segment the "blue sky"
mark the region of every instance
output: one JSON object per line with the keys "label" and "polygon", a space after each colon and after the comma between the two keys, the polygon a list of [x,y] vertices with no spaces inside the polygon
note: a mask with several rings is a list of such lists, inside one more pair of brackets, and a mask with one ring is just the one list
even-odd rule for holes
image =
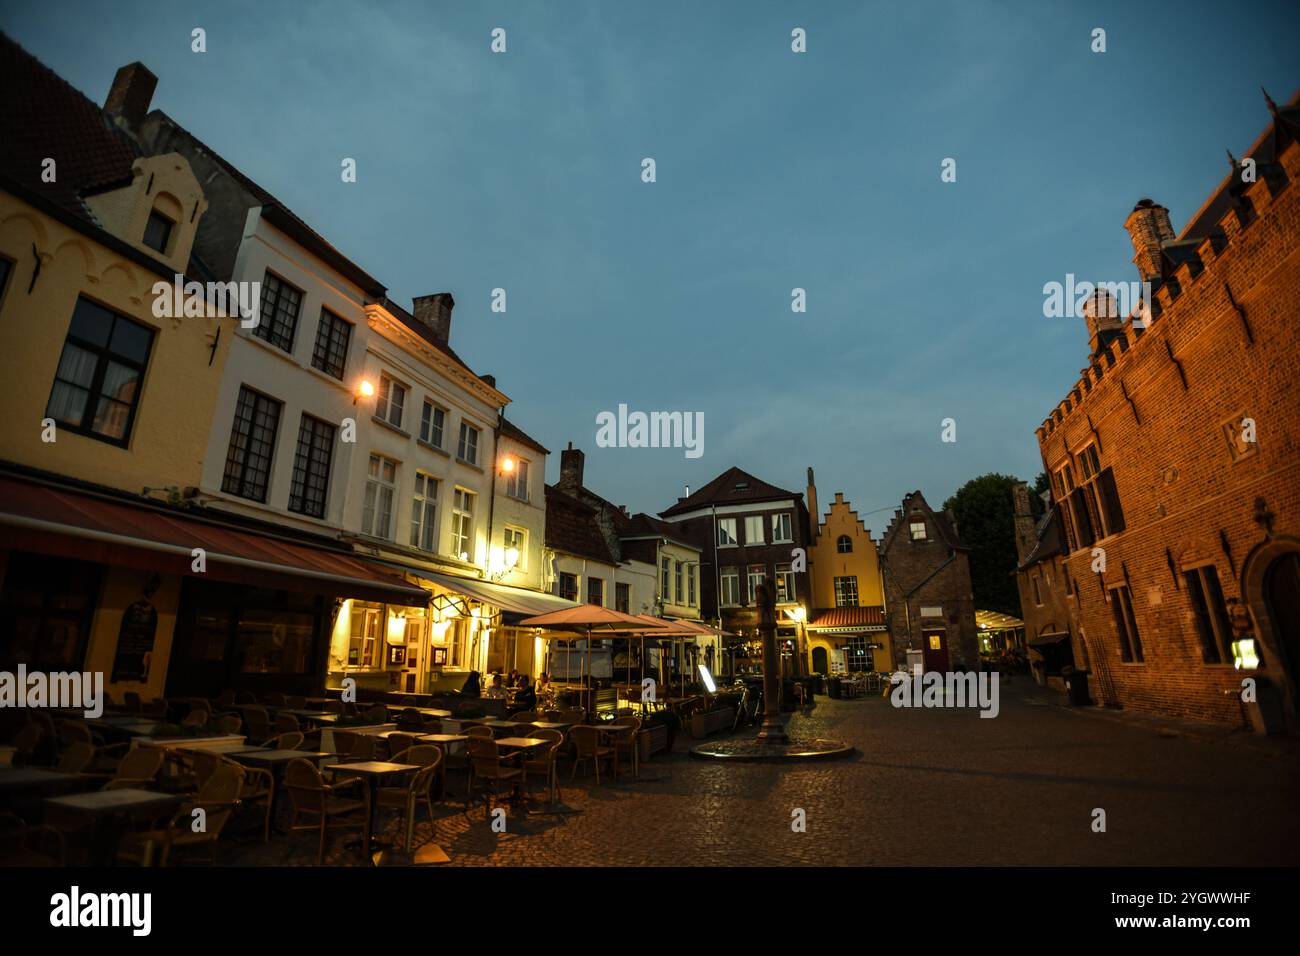
{"label": "blue sky", "polygon": [[[1157,198],[1180,229],[1227,172],[1226,146],[1240,155],[1269,121],[1259,85],[1281,102],[1300,85],[1300,5],[1176,2],[744,3],[221,3],[62,3],[5,1],[0,26],[37,56],[101,103],[117,67],[139,58],[161,78],[153,101],[263,185],[388,287],[396,300],[446,289],[457,297],[451,343],[478,372],[490,372],[513,401],[507,415],[552,449],[549,481],[568,440],[587,451],[587,484],[634,510],[659,511],[733,464],[785,488],[803,489],[805,467],[816,467],[821,501],[842,490],[861,512],[890,508],[917,487],[936,505],[969,477],[995,470],[1031,479],[1041,468],[1033,430],[1075,381],[1087,355],[1082,320],[1042,317],[1042,285],[1066,276],[1136,279],[1123,220],[1138,197]],[[705,455],[695,460],[674,449],[597,449],[595,415],[618,407],[705,413]],[[358,159],[358,182],[341,182],[341,158]],[[808,53],[790,52],[792,28],[807,29]],[[507,30],[507,53],[489,52],[492,28]],[[191,53],[190,30],[206,29],[208,53]],[[1107,29],[1107,53],[1090,52],[1092,28]],[[793,287],[807,289],[808,312],[791,313]],[[939,181],[943,158],[957,159],[957,183]],[[940,442],[940,421],[957,420],[957,443]],[[507,289],[508,312],[489,310],[494,287]],[[655,158],[658,182],[641,182],[642,158]],[[865,518],[878,535],[888,511]]]}

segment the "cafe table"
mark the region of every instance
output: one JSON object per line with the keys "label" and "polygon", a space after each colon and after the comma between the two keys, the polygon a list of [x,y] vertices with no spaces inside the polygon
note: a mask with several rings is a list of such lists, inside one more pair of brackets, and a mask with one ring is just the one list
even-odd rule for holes
{"label": "cafe table", "polygon": [[425,717],[429,717],[443,719],[452,717],[452,712],[449,710],[436,708],[409,706],[394,704],[386,704],[390,713],[395,712],[399,714],[408,710],[413,710]]}
{"label": "cafe table", "polygon": [[[371,852],[375,843],[374,832],[377,819],[377,807],[380,782],[385,779],[421,770],[421,765],[394,763],[386,761],[359,761],[348,763],[334,764],[321,768],[325,771],[346,776],[358,776],[369,782],[370,794],[370,817],[367,828],[367,852]],[[381,853],[373,854],[372,858],[377,865],[380,861]]]}
{"label": "cafe table", "polygon": [[50,790],[66,787],[85,786],[99,781],[93,778],[79,774],[32,767],[16,767],[7,765],[0,768],[0,791],[36,790]]}
{"label": "cafe table", "polygon": [[45,805],[60,813],[89,818],[94,826],[93,857],[95,865],[113,865],[117,846],[130,819],[140,817],[156,819],[188,798],[184,795],[132,788],[120,789],[46,798]]}
{"label": "cafe table", "polygon": [[532,723],[533,727],[539,729],[549,729],[562,731],[566,731],[575,725],[575,722],[569,721],[537,721]]}

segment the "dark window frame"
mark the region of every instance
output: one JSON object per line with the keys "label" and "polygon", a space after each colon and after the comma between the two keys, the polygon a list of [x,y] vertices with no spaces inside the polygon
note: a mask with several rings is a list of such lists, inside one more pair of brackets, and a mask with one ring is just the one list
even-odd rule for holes
{"label": "dark window frame", "polygon": [[1143,646],[1138,628],[1130,590],[1126,584],[1109,589],[1109,594],[1113,618],[1120,642],[1121,658],[1125,663],[1144,663]]}
{"label": "dark window frame", "polygon": [[[177,224],[172,218],[156,208],[152,208],[147,219],[142,238],[143,245],[163,255],[167,255]],[[164,228],[161,245],[155,245],[151,240],[151,230],[157,222],[162,223]]]}
{"label": "dark window frame", "polygon": [[322,307],[316,338],[313,348],[312,367],[327,375],[342,381],[345,376],[348,352],[350,347],[353,324],[344,319],[326,307]]}
{"label": "dark window frame", "polygon": [[1201,642],[1203,664],[1218,664],[1231,663],[1233,659],[1232,647],[1233,633],[1216,565],[1209,563],[1184,569],[1183,574]]}
{"label": "dark window frame", "polygon": [[853,552],[853,545],[852,538],[847,535],[842,535],[837,538],[836,545],[837,553],[845,554]]}
{"label": "dark window frame", "polygon": [[576,574],[568,572],[560,572],[558,576],[558,584],[559,596],[565,599],[577,602],[579,592],[578,577]]}
{"label": "dark window frame", "polygon": [[[306,293],[268,269],[264,277],[257,324],[250,330],[252,335],[263,340],[268,344],[291,355]],[[291,318],[282,322],[281,304],[293,298],[297,296]],[[267,308],[269,298],[271,308]]]}
{"label": "dark window frame", "polygon": [[[283,402],[241,383],[231,430],[222,482],[222,491],[249,500],[265,503],[270,492],[271,474],[283,411]],[[252,430],[258,425],[259,411],[265,407],[275,409],[275,420],[270,427],[271,435],[265,455],[266,465],[262,479],[260,496],[249,493],[250,483],[254,489],[258,484],[248,481],[249,459],[253,454]],[[241,409],[245,406],[245,394],[252,397],[248,431],[242,434],[245,441],[242,449],[236,447],[237,428],[241,420]]]}
{"label": "dark window frame", "polygon": [[[301,416],[292,474],[288,510],[311,517],[324,519],[327,513],[329,484],[337,428],[328,422],[304,412]],[[304,435],[308,440],[304,448]]]}
{"label": "dark window frame", "polygon": [[626,582],[615,582],[615,610],[625,613],[630,613],[630,584]]}
{"label": "dark window frame", "polygon": [[[88,393],[79,423],[72,423],[55,418],[58,428],[126,449],[129,445],[144,388],[146,374],[157,334],[157,330],[83,295],[79,294],[57,364],[61,367],[69,342],[81,350],[95,354],[95,368],[88,386],[59,379],[57,365],[46,406],[45,417],[54,418],[50,410],[57,385],[62,381],[68,386]],[[100,400],[106,397],[102,392],[106,371],[111,361],[137,372],[136,386],[131,402],[123,402],[115,397],[109,400],[128,407],[126,422],[121,438],[95,431],[93,427]],[[76,335],[73,330],[76,310],[83,302],[108,314],[113,319],[105,339],[108,344],[101,346]],[[119,321],[149,333],[143,362],[112,351],[111,344]]]}

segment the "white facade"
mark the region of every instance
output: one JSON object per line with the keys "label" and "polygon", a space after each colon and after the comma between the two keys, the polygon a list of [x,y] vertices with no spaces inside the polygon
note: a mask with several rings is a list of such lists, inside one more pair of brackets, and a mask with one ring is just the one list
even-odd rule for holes
{"label": "white facade", "polygon": [[545,495],[544,482],[547,454],[503,432],[498,437],[497,454],[500,462],[511,460],[513,469],[497,479],[489,557],[489,578],[498,583],[537,590],[550,590],[545,550]]}

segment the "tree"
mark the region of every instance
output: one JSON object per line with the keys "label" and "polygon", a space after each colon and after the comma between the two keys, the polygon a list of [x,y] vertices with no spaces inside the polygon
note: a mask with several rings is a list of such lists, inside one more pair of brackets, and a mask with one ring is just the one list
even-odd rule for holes
{"label": "tree", "polygon": [[944,503],[945,510],[951,510],[956,518],[959,537],[968,548],[974,598],[977,608],[1001,612],[1019,617],[1022,613],[1014,574],[1018,561],[1015,539],[1015,513],[1012,486],[1020,480],[1012,476],[990,473],[970,480]]}

